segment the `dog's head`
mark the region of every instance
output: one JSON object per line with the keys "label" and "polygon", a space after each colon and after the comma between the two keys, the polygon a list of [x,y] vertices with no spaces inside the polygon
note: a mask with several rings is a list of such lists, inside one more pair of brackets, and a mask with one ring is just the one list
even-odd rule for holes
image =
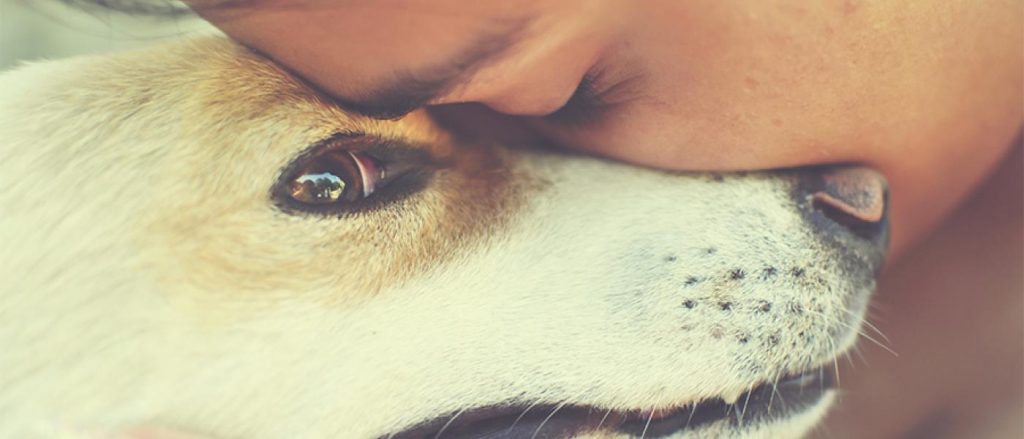
{"label": "dog's head", "polygon": [[0,378],[0,433],[12,434],[67,427],[113,428],[150,422],[219,437],[457,437],[461,438],[767,436],[800,435],[822,414],[832,397],[828,377],[835,361],[855,340],[887,239],[883,180],[863,168],[837,167],[739,175],[669,174],[589,158],[460,140],[419,112],[397,121],[370,120],[347,113],[270,63],[224,39],[206,39],[119,55],[39,64],[0,75],[0,233],[5,251],[0,270],[0,343],[4,362]]}

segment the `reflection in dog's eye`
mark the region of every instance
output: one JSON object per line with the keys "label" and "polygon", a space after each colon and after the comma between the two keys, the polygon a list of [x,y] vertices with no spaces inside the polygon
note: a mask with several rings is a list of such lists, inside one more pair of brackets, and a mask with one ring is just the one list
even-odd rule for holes
{"label": "reflection in dog's eye", "polygon": [[290,183],[290,194],[293,199],[301,203],[312,204],[329,204],[345,201],[352,202],[371,195],[383,176],[380,168],[374,159],[365,154],[351,151],[335,151],[320,156],[313,160],[297,173]]}
{"label": "reflection in dog's eye", "polygon": [[294,180],[291,189],[292,197],[301,202],[316,204],[332,203],[340,200],[346,186],[345,181],[333,174],[325,172],[324,173],[308,174],[301,175]]}

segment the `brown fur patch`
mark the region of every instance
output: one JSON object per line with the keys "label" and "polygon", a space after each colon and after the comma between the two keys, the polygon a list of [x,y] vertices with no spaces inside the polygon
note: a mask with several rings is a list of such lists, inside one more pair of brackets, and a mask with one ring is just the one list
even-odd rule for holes
{"label": "brown fur patch", "polygon": [[[168,50],[190,50],[189,56],[168,56],[161,59],[189,62],[190,69],[167,65],[165,69],[183,77],[162,78],[162,89],[177,95],[175,113],[179,116],[177,136],[147,183],[155,196],[164,197],[160,209],[147,212],[137,240],[154,259],[162,284],[186,303],[192,303],[207,313],[248,303],[262,307],[270,301],[309,294],[315,302],[346,306],[427,272],[485,245],[488,237],[498,235],[522,205],[530,180],[517,174],[511,156],[498,147],[461,146],[420,111],[398,121],[377,121],[350,115],[270,63],[241,48],[220,40],[194,42]],[[451,165],[436,172],[423,190],[378,209],[337,218],[285,213],[274,207],[269,194],[283,167],[309,146],[338,132],[364,134],[426,146],[431,155]]]}

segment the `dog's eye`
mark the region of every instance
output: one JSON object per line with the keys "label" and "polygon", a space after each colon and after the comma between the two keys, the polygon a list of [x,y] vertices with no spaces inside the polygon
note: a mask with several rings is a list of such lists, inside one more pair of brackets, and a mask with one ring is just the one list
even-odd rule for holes
{"label": "dog's eye", "polygon": [[286,168],[273,188],[271,195],[276,205],[287,213],[308,213],[328,215],[339,215],[373,209],[400,198],[424,187],[429,178],[440,163],[432,159],[425,146],[416,146],[374,137],[352,134],[337,134],[313,146],[297,158]]}
{"label": "dog's eye", "polygon": [[290,182],[290,194],[292,199],[300,203],[318,205],[342,202],[352,202],[370,196],[384,177],[382,170],[374,158],[364,153],[352,151],[332,151],[314,158],[297,171]]}

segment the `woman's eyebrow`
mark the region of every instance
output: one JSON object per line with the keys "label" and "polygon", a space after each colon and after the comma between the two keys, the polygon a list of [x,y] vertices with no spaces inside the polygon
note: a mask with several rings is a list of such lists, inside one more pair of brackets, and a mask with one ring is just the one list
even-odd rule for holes
{"label": "woman's eyebrow", "polygon": [[480,36],[454,57],[429,67],[413,70],[399,70],[394,72],[392,78],[361,93],[366,97],[355,99],[334,96],[336,103],[343,108],[375,119],[397,119],[446,93],[492,62],[521,39],[530,20],[519,20],[504,20],[492,30]]}

